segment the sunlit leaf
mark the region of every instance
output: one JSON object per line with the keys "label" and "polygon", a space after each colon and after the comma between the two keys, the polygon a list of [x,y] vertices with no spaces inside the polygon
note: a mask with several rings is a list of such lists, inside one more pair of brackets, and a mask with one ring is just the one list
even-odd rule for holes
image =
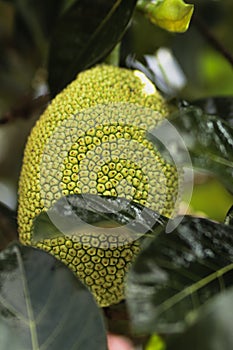
{"label": "sunlit leaf", "polygon": [[173,54],[170,49],[161,47],[163,48],[158,49],[155,54],[151,55],[145,55],[145,64],[139,61],[132,55],[127,56],[126,60],[126,64],[128,68],[135,69],[142,71],[156,86],[164,96],[168,99],[174,98],[178,93],[186,84],[186,78],[174,55]]}
{"label": "sunlit leaf", "polygon": [[2,250],[12,241],[17,240],[17,230],[16,213],[0,202],[0,250]]}
{"label": "sunlit leaf", "polygon": [[145,59],[147,63],[148,67],[152,73],[155,82],[157,81],[156,86],[165,93],[168,98],[170,98],[177,95],[178,91],[182,90],[186,83],[186,79],[184,74],[176,59],[172,53],[170,49],[164,47],[157,50],[157,52],[153,55],[145,55]]}
{"label": "sunlit leaf", "polygon": [[121,227],[131,235],[132,239],[137,239],[149,232],[156,227],[162,227],[166,221],[164,217],[149,209],[135,202],[123,198],[86,194],[80,195],[69,195],[60,199],[46,212],[42,212],[34,221],[32,238],[35,243],[46,238],[52,238],[64,235],[78,235],[86,232],[95,231],[97,226],[106,227]]}
{"label": "sunlit leaf", "polygon": [[[233,228],[223,224],[219,224],[209,220],[200,218],[193,218],[188,216],[169,234],[162,232],[154,237],[143,250],[137,258],[130,271],[128,276],[126,292],[126,298],[134,331],[141,333],[161,332],[168,333],[183,331],[192,321],[199,308],[214,296],[220,293],[233,284]],[[176,225],[176,218],[172,225]]]}
{"label": "sunlit leaf", "polygon": [[231,287],[229,290],[215,297],[212,301],[202,308],[200,313],[192,326],[183,333],[175,337],[168,338],[167,350],[172,350],[176,349],[183,350],[222,350],[231,350],[233,347],[233,335],[232,331],[233,317],[233,290]]}
{"label": "sunlit leaf", "polygon": [[49,59],[49,83],[53,96],[74,79],[77,73],[95,64],[103,59],[114,47],[120,40],[125,31],[133,12],[137,0],[93,0],[89,1],[75,1],[58,21],[51,40]]}
{"label": "sunlit leaf", "polygon": [[145,350],[166,350],[166,346],[164,342],[161,338],[161,337],[156,334],[153,334],[150,338],[146,346]]}
{"label": "sunlit leaf", "polygon": [[156,0],[158,1],[150,0],[138,0],[138,8],[144,12],[149,18],[151,22],[169,31],[174,32],[184,32],[188,29],[191,18],[193,13],[194,7],[193,5],[184,3],[183,0]]}
{"label": "sunlit leaf", "polygon": [[31,350],[98,349],[107,349],[102,316],[91,294],[87,289],[68,268],[49,254],[33,248],[14,244],[0,254],[0,349],[19,350]]}

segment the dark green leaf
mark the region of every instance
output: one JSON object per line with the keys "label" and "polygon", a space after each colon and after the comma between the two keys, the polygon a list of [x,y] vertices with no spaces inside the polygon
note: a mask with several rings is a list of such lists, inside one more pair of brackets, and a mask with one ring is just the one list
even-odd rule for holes
{"label": "dark green leaf", "polygon": [[53,0],[47,1],[43,0],[38,2],[31,0],[14,0],[15,6],[17,12],[21,17],[27,27],[27,29],[33,31],[29,34],[34,35],[35,24],[32,23],[32,20],[37,21],[36,25],[41,26],[35,30],[42,30],[44,35],[50,35],[56,20],[64,8],[65,0]]}
{"label": "dark green leaf", "polygon": [[182,222],[177,227],[177,219],[171,222],[176,228],[170,235],[163,232],[157,235],[144,249],[137,258],[128,276],[126,297],[133,326],[135,331],[148,333],[155,332],[162,332],[169,333],[182,331],[192,320],[193,316],[204,303],[233,284],[233,228],[223,224],[219,224],[209,220],[200,218],[193,218],[188,216],[183,218]]}
{"label": "dark green leaf", "polygon": [[175,126],[185,143],[190,154],[194,167],[216,174],[219,178],[228,188],[233,193],[233,127],[223,120],[213,115],[208,115],[199,108],[197,107],[189,106],[180,108],[179,112],[174,113],[168,120]]}
{"label": "dark green leaf", "polygon": [[63,10],[66,2],[70,2],[66,0],[52,0],[48,1],[44,0],[36,2],[32,0],[24,0],[26,6],[31,8],[31,9],[35,14],[38,19],[40,25],[43,32],[46,37],[51,35],[52,32],[55,24],[59,16]]}
{"label": "dark green leaf", "polygon": [[192,104],[201,107],[207,114],[216,115],[233,125],[233,97],[228,96],[226,97],[213,97],[205,98],[193,101]]}
{"label": "dark green leaf", "polygon": [[93,349],[107,349],[106,343],[103,320],[91,294],[83,284],[77,279],[73,273],[60,262],[50,255],[37,249],[14,244],[0,254],[0,339],[1,349],[16,350],[36,350]]}
{"label": "dark green leaf", "polygon": [[233,205],[228,211],[228,212],[225,219],[225,224],[232,226],[233,226]]}
{"label": "dark green leaf", "polygon": [[201,309],[201,313],[193,325],[185,332],[175,337],[168,340],[168,345],[166,350],[172,350],[176,349],[183,350],[229,350],[233,349],[233,335],[232,331],[233,317],[233,290],[232,288],[216,297],[207,305]]}
{"label": "dark green leaf", "polygon": [[[53,0],[47,1],[43,0],[36,2],[32,0],[13,0],[14,10],[15,15],[14,18],[14,38],[17,43],[18,49],[21,45],[21,51],[23,52],[27,46],[29,50],[33,50],[34,55],[36,51],[37,56],[35,60],[36,67],[38,67],[38,63],[44,65],[44,62],[47,56],[48,44],[48,40],[51,35],[54,26],[60,14],[64,8],[64,4],[65,0]],[[29,54],[27,53],[27,60]]]}
{"label": "dark green leaf", "polygon": [[120,40],[123,35],[131,17],[137,0],[91,0],[89,1],[76,1],[63,15],[58,22],[54,31],[51,42],[49,58],[49,84],[51,89],[52,95],[56,94],[70,82],[74,79],[78,72],[86,69],[100,61],[109,53]]}
{"label": "dark green leaf", "polygon": [[166,221],[164,217],[149,209],[137,203],[124,198],[112,197],[88,194],[80,195],[69,195],[58,200],[47,212],[43,212],[34,220],[33,237],[33,241],[37,242],[44,239],[52,238],[64,235],[72,235],[79,234],[83,232],[89,232],[92,228],[94,232],[100,223],[102,227],[116,226],[126,228],[130,232],[133,239],[137,239],[150,231],[156,227],[162,227]]}
{"label": "dark green leaf", "polygon": [[3,250],[11,241],[16,240],[17,240],[17,230],[16,213],[0,202],[0,250]]}
{"label": "dark green leaf", "polygon": [[166,350],[166,346],[163,340],[160,336],[156,334],[152,334],[147,344],[146,345],[145,350]]}

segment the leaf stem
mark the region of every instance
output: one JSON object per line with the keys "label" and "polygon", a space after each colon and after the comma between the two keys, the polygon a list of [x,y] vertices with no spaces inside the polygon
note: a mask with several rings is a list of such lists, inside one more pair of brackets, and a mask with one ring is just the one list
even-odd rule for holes
{"label": "leaf stem", "polygon": [[35,350],[39,350],[39,344],[37,334],[36,324],[34,315],[33,308],[29,291],[26,279],[24,266],[23,265],[22,257],[18,248],[16,246],[15,251],[17,257],[19,268],[19,270],[21,274],[22,281],[24,293],[26,306],[28,318],[28,323],[30,330],[32,345],[32,349]]}
{"label": "leaf stem", "polygon": [[[202,288],[216,279],[222,278],[222,276],[233,269],[233,263],[230,264],[220,269],[205,277],[201,280],[197,282],[193,285],[188,286],[185,288],[180,292],[165,300],[162,304],[158,306],[156,311],[157,315],[159,315],[166,310],[170,308],[185,298],[201,289]],[[221,284],[222,286],[222,282],[221,280]]]}

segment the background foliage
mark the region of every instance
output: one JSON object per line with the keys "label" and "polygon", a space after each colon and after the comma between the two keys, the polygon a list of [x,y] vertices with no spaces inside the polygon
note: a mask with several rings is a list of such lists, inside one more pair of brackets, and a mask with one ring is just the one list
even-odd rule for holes
{"label": "background foliage", "polygon": [[[232,327],[232,271],[233,267],[232,212],[227,213],[233,202],[232,159],[233,149],[233,59],[232,22],[233,4],[232,0],[193,0],[195,10],[188,30],[183,33],[172,33],[156,26],[133,0],[117,1],[94,0],[88,1],[63,0],[55,1],[9,0],[0,2],[0,199],[0,276],[0,349],[65,349],[62,342],[52,344],[51,340],[72,339],[71,349],[93,349],[92,338],[99,341],[99,349],[106,348],[106,331],[103,325],[103,316],[108,331],[127,334],[136,345],[144,344],[146,349],[212,349],[233,349]],[[158,221],[145,240],[142,252],[133,266],[128,278],[126,303],[99,311],[87,289],[61,264],[45,253],[22,247],[18,243],[8,246],[9,241],[17,240],[16,212],[17,208],[17,185],[24,147],[28,133],[50,99],[81,71],[105,59],[123,66],[142,69],[157,85],[163,94],[177,105],[178,111],[170,118],[187,143],[196,172],[194,189],[190,203],[186,202],[185,193],[182,205],[197,218],[188,215],[171,236],[164,233],[164,221]],[[88,299],[89,312],[73,311]],[[66,288],[62,285],[61,294],[56,296],[54,290],[61,286],[61,277],[67,281]],[[140,225],[147,225],[138,208],[137,218]],[[37,290],[46,286],[43,292],[44,304],[40,305],[42,299]],[[109,58],[110,52],[121,39],[121,44]],[[67,293],[73,296],[72,303],[67,301]],[[29,264],[36,257],[38,264]],[[46,270],[41,267],[46,263],[50,269]],[[64,311],[63,315],[53,311]],[[42,311],[37,315],[39,306]]]}

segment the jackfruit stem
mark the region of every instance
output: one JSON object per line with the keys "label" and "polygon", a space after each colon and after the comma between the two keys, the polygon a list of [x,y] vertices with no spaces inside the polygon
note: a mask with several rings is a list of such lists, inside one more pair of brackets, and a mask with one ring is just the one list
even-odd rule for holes
{"label": "jackfruit stem", "polygon": [[121,43],[119,42],[110,53],[106,58],[105,61],[106,64],[115,66],[119,66],[120,60],[120,53]]}

